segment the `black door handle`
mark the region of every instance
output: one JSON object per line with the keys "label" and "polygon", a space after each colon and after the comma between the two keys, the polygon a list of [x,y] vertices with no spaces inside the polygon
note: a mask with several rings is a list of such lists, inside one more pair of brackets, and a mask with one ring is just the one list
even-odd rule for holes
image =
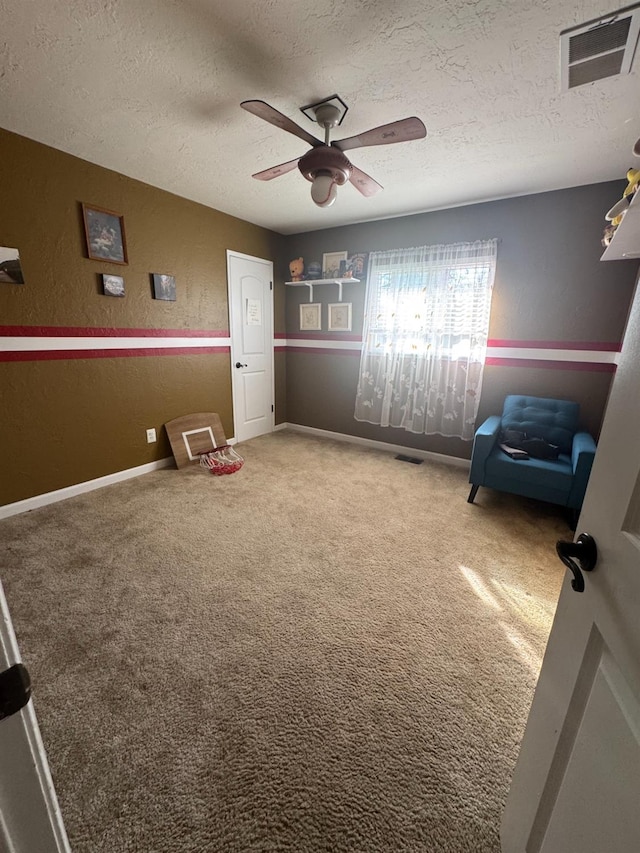
{"label": "black door handle", "polygon": [[28,671],[22,663],[16,663],[8,669],[0,673],[0,720],[15,714],[27,704],[31,696],[31,683]]}
{"label": "black door handle", "polygon": [[239,362],[240,361],[236,362],[235,367],[238,368],[246,367],[249,365],[245,364],[241,364],[243,363]]}
{"label": "black door handle", "polygon": [[[581,533],[575,542],[561,540],[556,543],[556,550],[561,560],[574,576],[571,582],[572,589],[577,592],[583,592],[585,587],[582,571],[590,572],[594,569],[597,562],[597,549],[595,541],[592,536],[586,533]],[[579,561],[580,567],[575,561]]]}

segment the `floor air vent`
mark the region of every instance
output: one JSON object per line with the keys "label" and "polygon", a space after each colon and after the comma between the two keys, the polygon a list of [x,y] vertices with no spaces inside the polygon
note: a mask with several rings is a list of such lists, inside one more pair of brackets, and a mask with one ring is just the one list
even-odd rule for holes
{"label": "floor air vent", "polygon": [[564,31],[560,34],[561,56],[561,87],[564,91],[611,76],[629,73],[640,30],[640,6],[636,5],[613,13],[605,17]]}
{"label": "floor air vent", "polygon": [[414,464],[422,464],[423,460],[422,459],[402,454],[399,454],[395,456],[396,461],[397,460]]}

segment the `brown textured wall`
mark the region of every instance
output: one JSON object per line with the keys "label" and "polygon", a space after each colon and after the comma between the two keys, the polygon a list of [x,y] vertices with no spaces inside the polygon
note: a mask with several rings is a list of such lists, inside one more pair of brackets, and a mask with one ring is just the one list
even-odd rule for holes
{"label": "brown textured wall", "polygon": [[[25,285],[0,284],[0,321],[1,325],[214,330],[228,330],[226,250],[231,249],[277,262],[282,253],[282,236],[10,133],[0,130],[0,152],[2,200],[0,207],[0,244],[20,249]],[[2,363],[0,369],[3,417],[0,423],[0,445],[3,449],[0,503],[6,503],[162,458],[170,453],[161,425],[177,415],[199,410],[219,411],[227,436],[233,433],[230,368],[228,354],[186,355]],[[80,202],[123,213],[129,262],[123,266],[87,259]],[[151,299],[150,273],[175,274],[177,282],[177,302],[167,302]],[[99,273],[124,275],[126,292],[124,299],[102,296]],[[276,285],[275,330],[282,330],[284,321],[283,297]],[[284,394],[284,358],[276,362],[276,387]],[[146,445],[145,428],[156,427],[160,439],[156,445]]]}
{"label": "brown textured wall", "polygon": [[[301,234],[287,238],[286,259],[302,256],[307,260],[321,260],[324,252],[347,250],[351,253],[498,237],[499,246],[490,325],[490,338],[512,340],[615,342],[621,341],[638,269],[638,262],[600,262],[604,214],[621,195],[625,181],[600,184],[411,216]],[[416,436],[405,431],[359,423],[353,417],[359,362],[355,356],[289,352],[287,358],[288,422],[464,457],[470,454],[470,443],[438,436]],[[486,366],[478,423],[491,413],[500,412],[505,394],[516,393],[574,399],[580,402],[583,424],[598,434],[612,374],[593,371],[558,370],[529,367]],[[305,288],[286,288],[286,319],[288,333],[299,331],[299,304],[309,299]],[[344,301],[353,301],[353,333],[362,333],[365,286],[352,285],[345,287]],[[326,303],[337,301],[336,288],[329,286],[314,289],[313,300],[323,303],[323,328],[326,332]]]}
{"label": "brown textured wall", "polygon": [[[171,456],[171,449],[161,424],[191,411],[216,411],[220,414],[226,435],[233,435],[230,375],[228,354],[88,359],[0,364],[0,383],[3,390],[4,424],[3,452],[8,453],[3,469],[1,501],[7,503]],[[158,444],[146,444],[145,429],[156,426]]]}

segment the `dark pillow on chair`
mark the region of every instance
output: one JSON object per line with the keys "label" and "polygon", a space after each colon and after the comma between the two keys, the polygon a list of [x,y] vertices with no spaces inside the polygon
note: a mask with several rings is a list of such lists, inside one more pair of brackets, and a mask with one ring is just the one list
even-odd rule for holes
{"label": "dark pillow on chair", "polygon": [[558,458],[559,448],[538,437],[530,437],[524,432],[512,429],[506,429],[502,431],[501,442],[509,447],[524,451],[534,458],[549,459],[553,460]]}
{"label": "dark pillow on chair", "polygon": [[540,438],[528,438],[521,443],[520,447],[528,453],[532,458],[549,459],[553,460],[558,458],[559,452],[559,448],[551,444]]}
{"label": "dark pillow on chair", "polygon": [[501,442],[511,447],[514,447],[520,449],[522,442],[527,439],[526,433],[513,429],[505,429],[502,433]]}

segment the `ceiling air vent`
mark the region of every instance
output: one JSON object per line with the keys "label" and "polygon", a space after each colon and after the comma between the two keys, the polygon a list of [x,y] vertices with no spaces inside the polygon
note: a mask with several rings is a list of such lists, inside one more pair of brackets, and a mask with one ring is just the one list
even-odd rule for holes
{"label": "ceiling air vent", "polygon": [[561,87],[563,91],[610,76],[629,73],[640,30],[640,6],[636,5],[613,13],[603,18],[563,31],[560,35],[561,57]]}

